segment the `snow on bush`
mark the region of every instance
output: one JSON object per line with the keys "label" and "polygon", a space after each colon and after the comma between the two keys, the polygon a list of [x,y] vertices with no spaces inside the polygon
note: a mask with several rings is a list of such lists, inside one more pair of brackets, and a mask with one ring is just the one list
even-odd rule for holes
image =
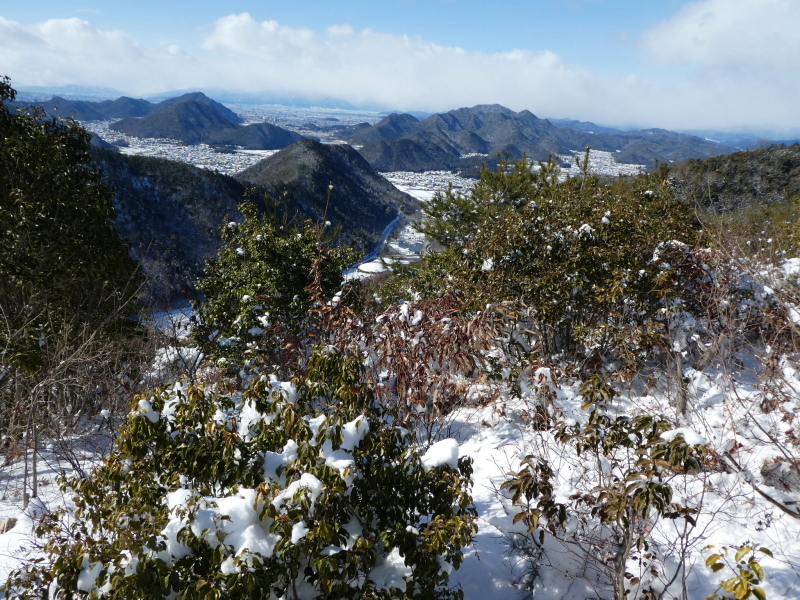
{"label": "snow on bush", "polygon": [[458,460],[458,446],[451,440],[421,455],[407,430],[392,425],[392,413],[374,404],[371,391],[359,383],[360,363],[328,348],[310,357],[307,374],[290,385],[265,376],[250,376],[244,388],[229,391],[179,384],[141,397],[113,454],[92,478],[68,482],[76,497],[68,528],[62,530],[58,515],[45,520],[51,560],[12,576],[5,597],[24,597],[47,590],[70,598],[91,589],[116,598],[159,597],[211,598],[260,596],[281,598],[358,597],[450,598],[460,594],[447,586],[449,569],[461,565],[462,551],[474,532],[469,459]]}

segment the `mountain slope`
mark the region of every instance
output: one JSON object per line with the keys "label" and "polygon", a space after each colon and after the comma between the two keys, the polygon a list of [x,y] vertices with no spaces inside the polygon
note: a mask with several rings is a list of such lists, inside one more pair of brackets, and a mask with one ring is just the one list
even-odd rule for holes
{"label": "mountain slope", "polygon": [[191,293],[198,277],[202,275],[206,258],[214,256],[220,243],[220,228],[226,217],[235,214],[245,192],[244,187],[234,179],[220,174],[181,163],[153,157],[129,156],[96,148],[92,154],[106,181],[114,190],[114,202],[117,213],[115,227],[129,246],[134,257],[140,261],[147,276],[149,291],[158,301],[178,300],[182,294]]}
{"label": "mountain slope", "polygon": [[369,251],[381,240],[383,231],[401,212],[409,214],[417,210],[418,204],[414,199],[398,190],[370,167],[369,163],[352,147],[342,144],[324,144],[306,139],[286,148],[235,176],[240,182],[261,186],[275,199],[286,197],[291,204],[287,207],[291,212],[290,216],[304,219],[327,220],[335,227],[341,227],[341,243]]}
{"label": "mountain slope", "polygon": [[719,210],[725,211],[757,203],[781,202],[800,195],[800,143],[789,146],[781,145],[743,151],[702,160],[690,160],[676,167],[672,173],[677,182],[678,194],[703,206],[712,206]]}
{"label": "mountain slope", "polygon": [[359,152],[376,171],[386,172],[391,171],[405,171],[418,172],[455,168],[459,162],[457,154],[447,152],[437,145],[428,141],[408,138],[401,139],[385,139],[372,142],[360,148]]}
{"label": "mountain slope", "polygon": [[352,145],[363,145],[380,140],[395,139],[414,132],[418,126],[419,120],[411,115],[394,113],[389,115],[374,125],[353,130],[347,139]]}
{"label": "mountain slope", "polygon": [[151,103],[142,99],[136,99],[123,96],[113,100],[109,100],[91,103],[95,111],[101,114],[107,118],[114,118],[121,119],[131,117],[143,117],[153,112],[156,107]]}
{"label": "mountain slope", "polygon": [[211,143],[238,146],[251,150],[274,150],[284,148],[303,139],[302,135],[269,123],[256,123],[233,130],[226,130],[217,134],[210,135],[207,141]]}
{"label": "mountain slope", "polygon": [[188,99],[162,106],[147,116],[140,118],[128,118],[111,124],[110,128],[132,136],[146,138],[165,138],[174,139],[190,144],[204,142],[239,128],[239,125],[213,106],[196,100]]}
{"label": "mountain slope", "polygon": [[154,106],[156,111],[184,102],[189,101],[196,102],[209,108],[219,115],[236,124],[240,124],[244,121],[236,113],[218,102],[210,98],[201,92],[190,92],[177,97],[167,99]]}

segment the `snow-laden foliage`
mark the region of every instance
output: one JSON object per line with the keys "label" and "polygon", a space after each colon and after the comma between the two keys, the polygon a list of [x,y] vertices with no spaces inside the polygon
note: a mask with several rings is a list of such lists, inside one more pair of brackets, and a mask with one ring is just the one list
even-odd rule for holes
{"label": "snow-laden foliage", "polygon": [[140,396],[114,452],[93,478],[66,482],[73,499],[66,512],[43,520],[40,533],[50,536],[47,549],[53,560],[21,571],[9,580],[6,597],[33,598],[48,590],[52,597],[179,598],[414,598],[459,597],[459,592],[447,589],[448,569],[457,568],[473,532],[474,511],[470,495],[471,459],[458,456],[458,443],[451,439],[423,453],[415,449],[410,432],[393,424],[393,414],[375,403],[372,392],[360,383],[359,363],[328,347],[311,356],[305,375],[289,383],[255,375],[240,389],[179,383]]}
{"label": "snow-laden foliage", "polygon": [[486,172],[467,196],[453,191],[435,196],[420,229],[446,247],[445,252],[429,256],[414,271],[405,284],[392,288],[395,297],[439,295],[446,289],[458,288],[469,305],[477,308],[503,300],[515,300],[526,307],[545,356],[583,351],[587,359],[616,347],[623,353],[635,346],[650,346],[663,329],[655,317],[665,298],[675,295],[663,268],[652,258],[659,244],[673,240],[692,246],[698,236],[698,226],[690,207],[675,200],[662,172],[609,182],[587,175],[558,183],[549,165],[534,173],[523,160],[512,168],[505,163],[497,173]]}

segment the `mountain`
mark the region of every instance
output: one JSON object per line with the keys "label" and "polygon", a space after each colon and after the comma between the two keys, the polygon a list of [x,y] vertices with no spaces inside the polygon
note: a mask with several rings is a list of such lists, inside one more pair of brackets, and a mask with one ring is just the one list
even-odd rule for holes
{"label": "mountain", "polygon": [[418,210],[418,203],[410,196],[400,191],[376,172],[356,150],[346,144],[322,144],[314,140],[306,139],[290,146],[238,174],[235,178],[244,184],[261,186],[275,199],[286,197],[293,205],[288,207],[294,217],[317,220],[326,219],[335,227],[341,227],[341,243],[369,251],[382,240],[382,231],[401,213],[410,214]]}
{"label": "mountain", "polygon": [[93,121],[145,116],[154,110],[155,106],[145,100],[121,97],[116,100],[93,101],[69,99],[58,96],[54,96],[46,100],[37,102],[31,99],[14,102],[13,106],[23,108],[35,106],[43,106],[47,114],[51,116],[60,116],[64,118],[72,117],[80,121]]}
{"label": "mountain", "polygon": [[620,134],[628,130],[602,126],[588,121],[580,121],[572,119],[559,119],[547,118],[551,123],[557,127],[570,129],[592,133],[597,133]]}
{"label": "mountain", "polygon": [[123,96],[113,100],[108,100],[92,103],[95,111],[103,115],[107,118],[114,118],[121,119],[131,117],[141,117],[146,116],[156,110],[156,106],[146,100],[132,98]]}
{"label": "mountain", "polygon": [[201,92],[190,92],[177,97],[169,98],[155,105],[155,111],[181,103],[189,101],[198,103],[211,109],[217,114],[236,124],[240,124],[244,121],[233,111],[216,101],[210,98]]}
{"label": "mountain", "polygon": [[419,121],[416,117],[408,114],[400,114],[394,113],[389,115],[374,125],[366,128],[362,127],[352,130],[352,135],[346,138],[352,145],[362,145],[381,140],[396,139],[402,137],[415,131]]}
{"label": "mountain", "polygon": [[733,152],[734,148],[724,146],[716,142],[698,137],[660,129],[648,129],[625,132],[611,137],[615,140],[621,138],[625,143],[617,150],[616,161],[622,163],[641,164],[652,166],[659,162],[679,163],[690,158],[706,158]]}
{"label": "mountain", "polygon": [[[221,242],[220,229],[227,219],[238,217],[238,208],[249,189],[261,209],[275,214],[284,211],[290,218],[320,220],[326,218],[342,229],[336,242],[371,251],[381,239],[384,229],[402,211],[408,215],[418,209],[416,201],[398,190],[370,168],[368,163],[351,147],[344,145],[323,145],[311,140],[303,140],[252,167],[235,178],[162,158],[126,155],[100,148],[93,148],[93,157],[105,180],[114,190],[115,226],[136,259],[140,261],[148,280],[148,294],[158,303],[168,303],[193,294],[196,280],[202,275],[206,259],[215,255]],[[334,187],[326,213],[328,186],[331,182]]]}
{"label": "mountain", "polygon": [[372,142],[360,148],[359,152],[376,171],[384,172],[391,171],[404,171],[419,172],[455,168],[459,166],[459,157],[445,151],[435,144],[422,140],[405,138],[401,139],[386,139]]}
{"label": "mountain", "polygon": [[758,148],[710,158],[703,160],[690,160],[676,167],[671,173],[676,183],[678,195],[703,206],[712,206],[719,211],[726,211],[757,203],[783,202],[800,194],[800,143],[788,146],[782,144],[764,148]]}
{"label": "mountain", "polygon": [[79,100],[69,100],[59,96],[54,96],[43,102],[33,102],[17,101],[9,104],[13,108],[26,108],[36,106],[41,106],[49,117],[73,118],[80,121],[85,121],[104,120],[106,117],[101,113],[97,111],[94,102]]}
{"label": "mountain", "polygon": [[[199,91],[163,101],[153,106],[153,111],[141,118],[127,118],[112,124],[110,128],[133,136],[147,138],[164,138],[175,139],[189,144],[202,143],[238,146],[253,150],[271,150],[283,148],[302,139],[303,136],[272,124],[262,123],[241,126],[242,120],[237,114],[221,104],[209,98]],[[148,110],[146,105],[127,103],[131,109]]]}
{"label": "mountain", "polygon": [[239,124],[228,118],[225,112],[221,111],[213,104],[193,99],[185,99],[177,102],[159,105],[155,111],[142,118],[127,118],[111,124],[110,128],[132,136],[146,138],[166,138],[178,140],[188,144],[204,142],[239,128]]}
{"label": "mountain", "polygon": [[214,256],[220,244],[220,229],[227,215],[234,216],[245,192],[244,186],[234,179],[215,172],[160,158],[126,155],[102,149],[93,149],[93,156],[107,183],[114,189],[114,203],[117,215],[114,225],[131,250],[132,254],[142,265],[148,281],[148,293],[159,302],[177,301],[184,294],[192,294],[197,277],[202,275],[206,258]]}
{"label": "mountain", "polygon": [[302,135],[269,123],[255,123],[232,131],[228,130],[212,136],[208,139],[209,143],[238,146],[251,150],[272,150],[284,148],[303,139]]}
{"label": "mountain", "polygon": [[[411,115],[391,115],[375,125],[346,128],[339,133],[340,137],[353,143],[365,143],[362,152],[381,170],[409,170],[408,157],[416,151],[441,169],[453,168],[454,160],[460,168],[469,167],[474,169],[475,155],[482,155],[490,161],[498,154],[508,153],[513,160],[524,154],[535,160],[545,160],[549,155],[567,153],[590,146],[594,149],[613,152],[617,162],[652,165],[657,161],[676,162],[696,157],[702,158],[732,152],[732,148],[694,136],[661,130],[624,131],[598,127],[580,122],[561,122],[560,127],[525,110],[516,112],[499,105],[480,105],[432,115],[419,121]],[[376,142],[393,139],[410,139],[424,147],[407,145],[405,153],[390,145],[372,146]],[[431,151],[434,146],[441,152]]]}

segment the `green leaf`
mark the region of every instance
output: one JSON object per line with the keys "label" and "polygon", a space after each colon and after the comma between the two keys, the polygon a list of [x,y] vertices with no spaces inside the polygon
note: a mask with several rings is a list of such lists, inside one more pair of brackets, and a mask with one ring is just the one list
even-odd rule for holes
{"label": "green leaf", "polygon": [[739,548],[736,553],[734,559],[737,563],[741,561],[742,557],[743,557],[748,553],[752,551],[752,548],[748,546],[744,546],[740,548]]}
{"label": "green leaf", "polygon": [[712,554],[707,558],[705,562],[706,566],[710,567],[715,563],[720,560],[721,556],[720,554]]}

